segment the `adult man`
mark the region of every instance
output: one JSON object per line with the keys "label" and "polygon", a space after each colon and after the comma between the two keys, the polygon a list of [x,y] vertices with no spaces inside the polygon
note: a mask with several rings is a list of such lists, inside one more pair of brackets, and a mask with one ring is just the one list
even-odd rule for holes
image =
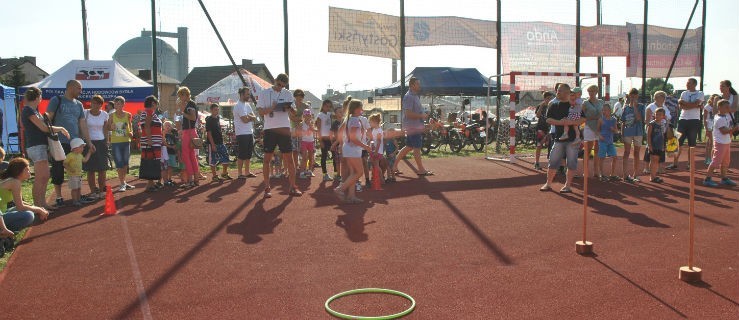
{"label": "adult man", "polygon": [[[549,165],[547,172],[547,181],[540,189],[540,191],[549,191],[558,167],[565,157],[568,170],[567,169],[565,185],[561,188],[560,193],[571,193],[571,187],[572,179],[577,169],[579,143],[573,143],[576,136],[574,130],[587,120],[583,113],[578,120],[567,120],[570,108],[569,98],[570,94],[570,87],[566,84],[560,84],[557,89],[557,102],[551,103],[547,111],[546,120],[555,130],[552,136],[554,143],[550,154]],[[564,132],[565,127],[569,127],[568,139],[560,139]]]}
{"label": "adult man", "polygon": [[615,118],[620,118],[623,110],[624,97],[619,97],[613,108],[613,115],[617,117]]}
{"label": "adult man", "polygon": [[426,176],[433,175],[433,172],[425,169],[422,163],[421,153],[424,125],[424,120],[429,116],[423,110],[420,100],[419,94],[421,89],[421,84],[419,79],[412,77],[409,81],[409,90],[402,99],[403,121],[403,128],[406,132],[406,146],[401,149],[394,164],[393,172],[398,172],[398,164],[412,149],[414,155],[415,161],[418,167],[417,175],[422,176]]}
{"label": "adult man", "polygon": [[[237,143],[237,167],[238,177],[240,180],[257,176],[250,171],[250,160],[252,156],[254,144],[253,131],[253,124],[257,118],[253,111],[251,103],[249,103],[250,95],[248,87],[243,87],[238,90],[239,98],[239,102],[233,107],[234,122],[234,126]],[[246,168],[246,175],[242,174],[244,165]]]}
{"label": "adult man", "polygon": [[[631,183],[640,182],[638,177],[639,171],[640,155],[640,151],[644,134],[644,124],[645,106],[638,103],[639,93],[638,89],[632,88],[629,92],[628,104],[624,108],[620,119],[622,123],[622,138],[624,145],[623,160],[623,180]],[[627,166],[632,144],[634,148],[633,176],[628,175]]]}
{"label": "adult man", "polygon": [[677,169],[678,160],[683,151],[683,145],[686,138],[688,141],[688,147],[695,147],[699,129],[701,128],[700,118],[704,100],[704,94],[700,91],[696,90],[697,82],[696,78],[689,78],[686,85],[687,90],[682,93],[678,102],[679,109],[681,110],[678,122],[678,130],[681,134],[679,141],[679,148],[677,153],[673,160],[672,164],[665,168],[669,170]]}
{"label": "adult man", "polygon": [[295,164],[291,155],[293,150],[292,146],[290,128],[290,115],[295,116],[296,110],[292,107],[293,101],[293,97],[291,92],[284,87],[288,84],[288,76],[285,74],[279,74],[276,78],[273,86],[265,89],[259,93],[257,107],[261,116],[264,118],[264,145],[263,174],[265,187],[264,198],[272,198],[269,176],[271,169],[270,163],[273,157],[275,147],[279,146],[280,151],[283,155],[283,160],[288,170],[290,187],[289,194],[293,196],[302,196],[295,183],[296,170],[295,169]]}
{"label": "adult man", "polygon": [[[96,152],[94,145],[91,142],[82,104],[77,98],[81,94],[82,86],[80,82],[76,80],[69,80],[66,84],[65,94],[62,96],[57,96],[50,99],[46,114],[54,125],[63,127],[69,132],[70,138],[64,136],[60,136],[60,141],[66,154],[71,152],[70,140],[76,138],[82,138],[90,148],[92,152]],[[63,206],[63,200],[61,192],[61,188],[64,181],[64,172],[63,161],[51,161],[51,179],[55,189],[56,197],[56,206]],[[84,196],[80,200],[87,202],[95,201]]]}

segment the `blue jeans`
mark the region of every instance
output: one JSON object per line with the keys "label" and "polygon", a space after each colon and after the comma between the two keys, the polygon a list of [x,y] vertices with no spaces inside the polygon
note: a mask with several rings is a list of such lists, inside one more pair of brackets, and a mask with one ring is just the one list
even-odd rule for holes
{"label": "blue jeans", "polygon": [[566,157],[567,163],[567,167],[572,170],[576,170],[577,166],[579,147],[580,144],[568,141],[555,141],[550,154],[549,165],[549,169],[555,169],[559,167],[562,159]]}
{"label": "blue jeans", "polygon": [[119,169],[129,165],[130,153],[130,142],[123,142],[119,143],[111,143],[112,149],[112,153],[114,160],[116,168]]}
{"label": "blue jeans", "polygon": [[35,216],[33,212],[29,211],[18,211],[13,208],[9,212],[2,214],[2,218],[4,221],[7,228],[13,232],[17,232],[29,226],[34,222]]}

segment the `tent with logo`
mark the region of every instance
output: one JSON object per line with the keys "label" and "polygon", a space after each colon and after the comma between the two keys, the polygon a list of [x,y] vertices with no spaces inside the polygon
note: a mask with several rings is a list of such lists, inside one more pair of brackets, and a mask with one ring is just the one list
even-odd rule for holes
{"label": "tent with logo", "polygon": [[43,92],[42,101],[39,107],[40,112],[45,112],[48,103],[51,98],[65,93],[67,81],[75,79],[82,83],[82,92],[78,98],[87,107],[92,96],[101,95],[107,102],[118,96],[123,96],[126,100],[125,109],[130,112],[135,112],[143,109],[143,103],[146,97],[152,93],[152,86],[131,73],[114,60],[73,60],[41,81],[24,87],[21,91],[25,92],[26,88],[33,86],[40,88]]}
{"label": "tent with logo", "polygon": [[5,147],[7,153],[20,153],[18,141],[18,125],[16,107],[15,103],[16,97],[16,89],[0,84],[0,110],[3,114],[2,121],[2,142]]}
{"label": "tent with logo", "polygon": [[[486,96],[488,93],[488,83],[487,78],[480,73],[476,68],[427,67],[417,67],[404,78],[407,85],[411,77],[417,77],[421,82],[421,95],[454,96],[462,95],[467,96]],[[399,81],[385,87],[375,89],[375,95],[379,96],[396,95],[400,95],[400,83]],[[491,93],[498,93],[494,83]]]}
{"label": "tent with logo", "polygon": [[[244,85],[237,73],[234,72],[214,84],[196,96],[194,100],[198,104],[207,104],[216,103],[220,105],[229,106],[234,105],[239,100],[238,91]],[[252,94],[255,98],[260,91],[271,86],[271,84],[263,79],[241,67],[239,70],[246,81],[249,88]]]}

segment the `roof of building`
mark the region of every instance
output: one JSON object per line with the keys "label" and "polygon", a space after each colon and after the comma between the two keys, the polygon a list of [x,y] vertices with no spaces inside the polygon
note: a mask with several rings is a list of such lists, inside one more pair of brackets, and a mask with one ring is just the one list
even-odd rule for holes
{"label": "roof of building", "polygon": [[[115,52],[113,55],[114,60],[123,55],[141,55],[139,54],[151,55],[152,47],[152,38],[148,36],[139,36],[131,39],[122,44]],[[157,45],[157,49],[160,55],[178,55],[176,49],[166,42],[158,38],[156,39]]]}
{"label": "roof of building", "polygon": [[[194,97],[214,84],[234,72],[234,68],[231,64],[224,66],[194,67],[181,83],[181,86],[185,86],[189,88],[192,96]],[[242,65],[241,67],[271,83],[275,80],[274,79],[265,64],[248,64],[246,65]]]}
{"label": "roof of building", "polygon": [[10,58],[8,59],[0,59],[0,74],[5,74],[11,71],[17,67],[24,64],[28,64],[33,66],[48,76],[48,73],[42,69],[35,65],[34,61],[31,61],[24,58]]}

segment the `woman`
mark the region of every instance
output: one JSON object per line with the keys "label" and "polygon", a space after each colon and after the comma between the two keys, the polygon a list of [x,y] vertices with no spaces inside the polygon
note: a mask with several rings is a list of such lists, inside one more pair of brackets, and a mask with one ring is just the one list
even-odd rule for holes
{"label": "woman", "polygon": [[356,197],[355,184],[363,174],[362,150],[371,151],[370,146],[364,143],[367,129],[363,127],[362,121],[358,118],[363,114],[362,105],[361,101],[355,100],[350,101],[345,124],[339,133],[345,137],[342,149],[342,155],[349,170],[349,175],[345,179],[334,191],[339,198],[347,203],[354,204],[361,203],[364,201]]}
{"label": "woman", "polygon": [[[87,181],[91,191],[89,198],[90,200],[103,199],[105,196],[104,189],[106,182],[106,172],[109,168],[108,163],[108,138],[109,132],[108,128],[109,116],[106,112],[101,109],[104,103],[104,99],[100,95],[96,95],[91,98],[90,109],[85,112],[85,120],[87,124],[91,142],[94,146],[95,150],[88,161],[83,164],[83,170],[87,172]],[[97,176],[97,186],[96,183],[96,174]]]}
{"label": "woman", "polygon": [[128,170],[131,146],[131,139],[133,138],[132,123],[132,116],[129,112],[124,111],[125,99],[119,96],[114,99],[115,110],[109,118],[108,125],[108,131],[110,131],[110,138],[112,153],[114,160],[120,185],[117,191],[122,192],[135,187],[126,183],[126,177]]}
{"label": "woman", "polygon": [[196,103],[191,100],[191,96],[189,88],[185,87],[181,87],[177,93],[178,98],[177,103],[178,108],[182,111],[181,138],[182,144],[181,157],[185,167],[185,173],[181,187],[185,188],[197,186],[200,175],[199,167],[195,151],[196,150],[193,146],[193,139],[198,137],[196,130],[196,124],[198,115]]}
{"label": "woman", "polygon": [[736,90],[732,87],[732,83],[728,80],[724,80],[720,82],[720,90],[722,98],[729,101],[730,109],[733,114],[735,123],[739,120],[739,98]]}
{"label": "woman", "polygon": [[158,190],[159,186],[154,183],[161,178],[161,148],[163,141],[161,120],[155,113],[159,103],[156,97],[152,96],[147,96],[144,102],[145,109],[140,113],[140,126],[142,130],[140,139],[141,151],[141,165],[139,173],[139,178],[147,180],[146,192],[152,192]]}
{"label": "woman", "polygon": [[26,153],[29,159],[33,162],[35,177],[33,184],[32,191],[34,205],[45,208],[50,209],[46,202],[46,193],[47,187],[50,177],[50,171],[48,153],[48,146],[47,135],[50,130],[56,133],[60,132],[69,139],[70,135],[65,128],[58,126],[47,126],[38,110],[38,106],[41,100],[42,92],[38,87],[31,87],[26,92],[24,96],[25,106],[22,111],[21,116],[23,127]]}
{"label": "woman", "polygon": [[588,100],[584,101],[582,106],[586,119],[585,128],[583,134],[585,145],[585,154],[590,155],[592,150],[596,156],[594,157],[593,166],[594,170],[592,171],[594,177],[599,177],[603,174],[600,169],[600,160],[597,156],[599,149],[598,140],[598,121],[602,116],[603,101],[597,98],[599,87],[596,85],[592,85],[587,88],[587,91],[589,96]]}
{"label": "woman", "polygon": [[[24,202],[22,196],[22,182],[30,178],[31,176],[28,159],[20,158],[13,158],[9,163],[8,168],[0,176],[0,238],[13,236],[15,232],[17,232],[31,225],[37,216],[42,222],[48,218],[49,213],[44,207],[29,205]],[[16,206],[11,208],[6,208],[10,200],[14,202]]]}

